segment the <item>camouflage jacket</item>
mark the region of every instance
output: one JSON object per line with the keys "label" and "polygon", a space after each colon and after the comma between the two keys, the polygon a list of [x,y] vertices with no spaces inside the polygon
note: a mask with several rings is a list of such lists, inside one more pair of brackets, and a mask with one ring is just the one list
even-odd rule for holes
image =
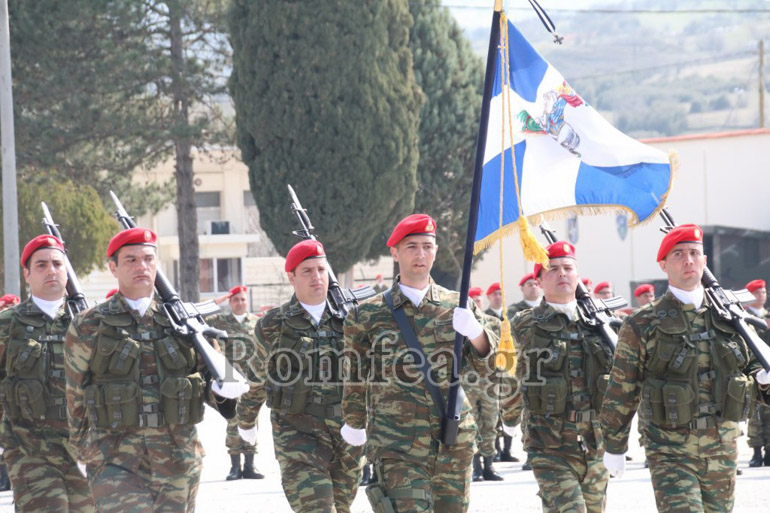
{"label": "camouflage jacket", "polygon": [[499,320],[502,320],[502,311],[500,315],[498,315],[493,309],[489,308],[483,312],[484,314],[495,318]]}
{"label": "camouflage jacket", "polygon": [[[543,300],[539,306],[519,313],[513,320],[513,330],[520,356],[517,362],[516,376],[519,381],[524,410],[524,450],[539,449],[580,448],[594,454],[602,450],[604,444],[597,415],[612,363],[612,354],[601,344],[599,332],[577,320],[570,321],[564,313],[559,313]],[[504,410],[504,419],[508,425],[516,420]]]}
{"label": "camouflage jacket", "polygon": [[[441,417],[411,353],[383,296],[379,295],[363,302],[345,319],[345,379],[343,399],[343,419],[351,428],[366,428],[368,433],[367,450],[370,461],[382,457],[424,461],[431,448],[431,443],[440,439]],[[440,287],[431,280],[428,292],[417,307],[400,291],[398,278],[390,290],[395,308],[403,308],[432,367],[432,375],[446,402],[455,335],[453,327],[453,310],[459,303],[459,294]],[[489,319],[480,313],[473,302],[468,302],[469,306],[483,326],[490,344],[490,352],[482,358],[466,338],[464,345],[462,367],[471,365],[482,375],[487,374],[494,365],[498,334],[489,326]],[[474,444],[476,427],[467,398],[463,405],[458,443]]]}
{"label": "camouflage jacket", "polygon": [[[25,301],[0,313],[0,394],[3,411],[9,427],[52,431],[66,438],[67,430],[63,346],[64,336],[70,321],[64,305],[59,309],[55,319],[51,319],[39,309],[30,297]],[[3,433],[1,447],[10,447],[7,436],[11,433]],[[31,399],[23,404],[16,401],[20,396]]]}
{"label": "camouflage jacket", "polygon": [[[81,459],[88,461],[83,451],[115,436],[124,437],[181,433],[183,437],[195,432],[192,424],[202,419],[204,398],[214,408],[234,408],[234,403],[215,396],[209,389],[210,379],[202,359],[188,340],[179,338],[174,334],[157,298],[153,299],[143,317],[129,307],[119,292],[104,303],[94,306],[76,317],[71,324],[65,340],[66,391],[71,444],[81,453]],[[112,422],[107,428],[100,425],[106,422]],[[171,390],[170,385],[184,387]]]}
{"label": "camouflage jacket", "polygon": [[272,411],[270,415],[286,420],[300,429],[313,423],[309,416],[341,419],[341,367],[340,358],[342,346],[341,322],[332,316],[328,308],[324,312],[318,324],[293,295],[289,302],[266,313],[256,324],[255,333],[257,351],[250,368],[251,379],[257,384],[248,393],[241,397],[238,407],[238,420],[240,427],[254,427],[260,407],[266,402]]}
{"label": "camouflage jacket", "polygon": [[533,308],[524,300],[522,300],[509,306],[507,312],[507,317],[511,322],[517,313]]}
{"label": "camouflage jacket", "polygon": [[[742,372],[749,376],[758,370],[758,363],[750,354],[745,343],[730,325],[713,318],[705,297],[703,306],[697,310],[691,305],[684,305],[669,292],[630,315],[622,325],[610,380],[602,408],[601,419],[607,442],[607,450],[614,454],[624,453],[627,449],[631,421],[642,397],[649,411],[658,405],[654,389],[662,382],[672,390],[676,386],[695,384],[689,395],[686,411],[666,411],[669,419],[675,414],[691,415],[704,423],[700,426],[670,427],[665,424],[648,421],[645,436],[648,450],[705,457],[723,453],[727,442],[733,441],[741,432],[736,422],[723,420],[721,408],[714,399],[724,378],[715,375],[715,369],[725,361],[737,362],[737,373],[730,378],[743,383],[747,395],[757,394],[755,383],[740,377]],[[715,363],[714,353],[718,355],[719,363]],[[662,344],[661,339],[675,342]],[[677,398],[672,394],[670,403]]]}
{"label": "camouflage jacket", "polygon": [[255,355],[257,351],[255,339],[255,329],[259,317],[252,313],[247,313],[243,321],[238,321],[231,312],[216,315],[207,319],[207,323],[213,327],[228,332],[228,338],[224,340],[222,351],[233,365],[245,376],[251,374],[248,368],[255,360]]}

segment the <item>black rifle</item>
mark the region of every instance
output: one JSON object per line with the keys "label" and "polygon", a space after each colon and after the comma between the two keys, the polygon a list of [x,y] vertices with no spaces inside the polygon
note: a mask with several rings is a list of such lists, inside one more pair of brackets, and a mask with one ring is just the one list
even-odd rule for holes
{"label": "black rifle", "polygon": [[[701,282],[704,288],[705,295],[709,300],[709,307],[715,315],[732,325],[744,340],[764,369],[770,372],[770,349],[756,333],[748,328],[748,322],[767,330],[767,324],[762,320],[747,313],[741,304],[753,302],[755,299],[753,295],[745,289],[734,291],[723,288],[709,269],[705,265]],[[666,234],[677,226],[668,211],[664,208],[660,213],[666,225],[660,229]]]}
{"label": "black rifle", "polygon": [[[67,295],[66,308],[70,318],[74,318],[75,314],[79,313],[89,308],[88,303],[83,293],[82,288],[67,255],[65,249],[64,261],[67,274],[67,280],[66,289]],[[62,237],[57,225],[53,221],[51,214],[45,202],[41,202],[43,213],[43,224],[48,234],[57,238],[63,242]]]}
{"label": "black rifle", "polygon": [[[183,302],[169,281],[161,270],[157,268],[155,282],[155,288],[163,304],[163,309],[173,328],[178,334],[191,340],[196,350],[200,354],[213,378],[221,388],[227,378],[232,378],[236,371],[223,355],[215,350],[205,337],[228,338],[227,332],[210,327],[205,321],[203,317],[219,310],[218,306],[212,301],[196,304]],[[136,228],[136,223],[128,214],[114,192],[109,192],[117,208],[116,216],[124,229]]]}
{"label": "black rifle", "polygon": [[[578,312],[583,322],[598,331],[605,346],[614,354],[618,338],[613,328],[619,327],[622,321],[613,315],[612,311],[628,306],[627,302],[624,298],[617,296],[605,300],[592,297],[587,288],[582,282],[578,280],[577,289],[575,295],[578,306]],[[557,242],[556,234],[542,222],[539,228],[550,245]]]}
{"label": "black rifle", "polygon": [[[327,301],[331,314],[340,319],[344,319],[357,303],[365,299],[375,296],[378,293],[370,286],[363,286],[356,289],[342,289],[339,284],[331,266],[327,264],[329,282],[328,287],[328,297]],[[304,240],[318,240],[313,232],[314,228],[308,217],[307,212],[301,205],[291,185],[287,185],[292,202],[291,208],[293,213],[297,216],[301,229],[291,232],[296,236]]]}

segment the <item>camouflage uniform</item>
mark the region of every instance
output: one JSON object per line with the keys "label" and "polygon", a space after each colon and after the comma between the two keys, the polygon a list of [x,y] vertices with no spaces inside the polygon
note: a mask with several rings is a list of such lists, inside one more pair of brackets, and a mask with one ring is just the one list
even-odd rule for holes
{"label": "camouflage uniform", "polygon": [[175,337],[159,302],[153,300],[143,316],[128,306],[120,292],[107,301],[82,313],[71,323],[65,342],[65,365],[71,442],[80,459],[87,464],[89,480],[97,508],[104,512],[151,511],[193,512],[204,454],[194,425],[202,419],[204,395],[213,407],[234,409],[234,400],[215,399],[203,374],[204,365],[188,340]]}
{"label": "camouflage uniform", "polygon": [[524,404],[524,447],[530,456],[530,460],[539,488],[544,512],[602,512],[606,502],[606,489],[609,477],[602,460],[604,447],[598,416],[612,361],[612,355],[595,330],[578,320],[570,321],[566,315],[559,313],[544,301],[539,306],[521,313],[513,321],[513,331],[521,349],[515,376],[520,380],[522,397]]}
{"label": "camouflage uniform", "polygon": [[[363,302],[347,318],[344,325],[346,360],[343,412],[344,421],[354,429],[367,429],[367,458],[374,463],[380,481],[367,487],[367,493],[375,513],[386,511],[385,502],[390,501],[395,512],[434,512],[449,513],[466,511],[469,503],[471,460],[475,451],[476,426],[468,399],[463,402],[460,426],[456,444],[449,446],[440,443],[441,415],[433,400],[411,353],[383,296],[379,295]],[[453,310],[459,303],[458,293],[439,287],[431,279],[429,289],[417,308],[401,291],[397,279],[390,290],[395,308],[402,308],[414,327],[416,336],[432,366],[434,378],[445,397],[449,386],[449,365],[452,360],[455,332],[453,328]],[[473,303],[469,301],[469,307],[484,326],[490,345],[490,353],[482,358],[469,342],[465,340],[463,365],[472,365],[481,376],[486,375],[494,364],[497,336]]]}
{"label": "camouflage uniform", "polygon": [[63,341],[70,319],[63,306],[52,321],[30,298],[13,308],[0,313],[0,394],[3,404],[4,416],[0,430],[0,444],[5,450],[4,455],[12,482],[16,512],[93,512],[94,505],[88,483],[78,469],[68,441],[63,349]]}
{"label": "camouflage uniform", "polygon": [[[256,350],[255,343],[253,339],[258,316],[248,312],[242,322],[238,321],[232,313],[217,315],[211,319],[207,319],[207,323],[212,327],[226,331],[229,337],[236,336],[240,338],[228,338],[224,340],[224,346],[222,350],[228,359],[242,375],[248,376],[248,363],[253,361]],[[252,445],[241,438],[237,430],[237,418],[227,420],[226,437],[226,445],[228,454],[257,454],[257,444]]]}
{"label": "camouflage uniform", "polygon": [[[750,448],[764,447],[765,454],[764,461],[767,467],[770,460],[770,406],[759,402],[749,418],[748,427],[748,444]],[[759,333],[761,337],[766,343],[770,344],[770,330],[764,330]],[[754,312],[759,317],[767,320],[770,316],[763,307],[760,312]]]}
{"label": "camouflage uniform", "polygon": [[343,440],[340,433],[342,425],[341,382],[342,322],[331,316],[328,307],[317,325],[310,314],[301,305],[295,295],[289,302],[269,312],[258,321],[255,331],[258,347],[269,348],[268,358],[261,350],[253,367],[256,374],[252,379],[266,383],[265,387],[255,387],[240,400],[238,407],[239,425],[243,428],[254,427],[260,406],[266,399],[270,408],[276,457],[280,466],[284,492],[293,510],[305,513],[348,513],[357,492],[363,463],[363,447],[353,447]]}
{"label": "camouflage uniform", "polygon": [[683,304],[669,292],[629,316],[621,329],[610,381],[605,397],[601,416],[608,451],[614,455],[626,452],[631,420],[640,401],[646,417],[645,447],[658,509],[662,512],[719,512],[732,510],[737,463],[736,438],[741,434],[737,422],[746,418],[756,391],[753,379],[746,374],[758,369],[756,362],[751,359],[746,345],[731,326],[712,315],[706,297],[701,308]]}

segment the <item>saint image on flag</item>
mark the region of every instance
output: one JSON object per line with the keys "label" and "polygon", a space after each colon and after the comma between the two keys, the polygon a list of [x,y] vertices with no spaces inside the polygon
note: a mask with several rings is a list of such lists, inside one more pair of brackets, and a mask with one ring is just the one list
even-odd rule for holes
{"label": "saint image on flag", "polygon": [[571,87],[564,77],[539,54],[516,28],[502,15],[494,78],[489,99],[489,108],[474,247],[475,253],[522,226],[521,217],[538,215],[565,216],[572,214],[626,211],[631,225],[650,219],[662,208],[672,180],[672,168],[668,154],[641,143],[617,130]]}

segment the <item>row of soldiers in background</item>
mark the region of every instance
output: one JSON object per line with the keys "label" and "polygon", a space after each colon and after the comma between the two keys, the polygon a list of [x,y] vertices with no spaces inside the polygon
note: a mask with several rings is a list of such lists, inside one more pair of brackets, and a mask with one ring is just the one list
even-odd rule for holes
{"label": "row of soldiers in background", "polygon": [[118,283],[118,292],[106,301],[76,314],[64,299],[68,280],[64,243],[51,235],[40,235],[25,245],[20,261],[31,297],[0,314],[0,397],[3,409],[0,439],[12,483],[16,512],[56,512],[194,511],[203,455],[195,426],[202,418],[204,401],[227,417],[235,416],[235,399],[249,387],[235,372],[223,385],[213,382],[200,354],[194,350],[189,338],[178,334],[154,292],[157,267],[156,235],[151,231],[133,227],[114,236],[107,247],[108,266]]}

